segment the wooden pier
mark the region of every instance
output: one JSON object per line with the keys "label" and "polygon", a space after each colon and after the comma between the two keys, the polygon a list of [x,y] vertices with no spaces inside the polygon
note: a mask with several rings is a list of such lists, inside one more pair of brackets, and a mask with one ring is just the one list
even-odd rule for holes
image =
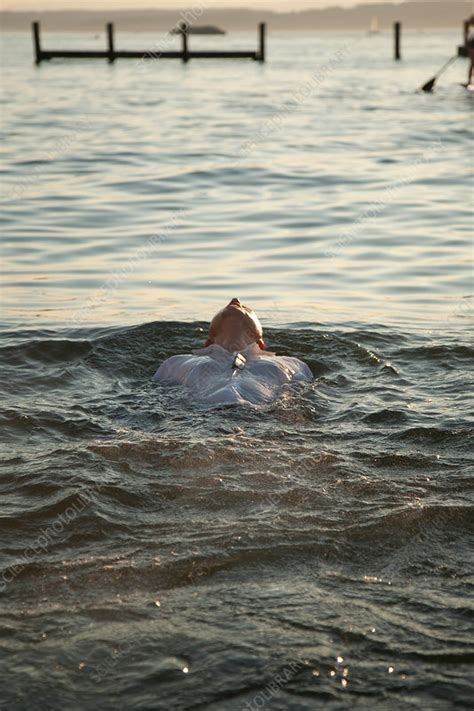
{"label": "wooden pier", "polygon": [[180,51],[142,50],[120,50],[115,48],[114,25],[110,22],[106,26],[107,47],[102,50],[51,50],[41,48],[40,22],[33,22],[32,27],[35,62],[38,66],[42,62],[57,58],[66,59],[104,59],[111,63],[118,59],[179,59],[185,63],[193,59],[249,59],[261,62],[265,62],[266,23],[259,23],[259,49],[255,51],[245,51],[205,50],[197,51],[189,49],[189,36],[187,24],[183,23],[179,27],[182,40],[182,47]]}

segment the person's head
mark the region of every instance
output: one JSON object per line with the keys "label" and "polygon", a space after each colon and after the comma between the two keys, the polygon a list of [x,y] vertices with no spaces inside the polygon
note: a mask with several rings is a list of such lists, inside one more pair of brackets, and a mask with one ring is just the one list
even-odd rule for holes
{"label": "person's head", "polygon": [[217,313],[212,320],[206,345],[217,344],[230,351],[235,351],[242,350],[252,343],[256,343],[263,350],[265,346],[263,339],[263,332],[262,327],[255,313],[249,308],[241,304],[238,298],[233,298],[225,308]]}

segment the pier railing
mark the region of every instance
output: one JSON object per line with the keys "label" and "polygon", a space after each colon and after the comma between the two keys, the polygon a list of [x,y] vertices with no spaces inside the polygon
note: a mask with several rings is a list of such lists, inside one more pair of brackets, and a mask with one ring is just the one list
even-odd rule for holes
{"label": "pier railing", "polygon": [[182,51],[130,50],[120,50],[115,48],[114,25],[110,22],[106,26],[107,47],[102,50],[57,50],[43,49],[41,43],[40,22],[33,22],[32,26],[34,51],[36,64],[56,58],[66,59],[73,58],[106,59],[110,64],[119,59],[179,59],[185,63],[193,59],[250,59],[261,62],[265,62],[266,23],[260,23],[258,28],[259,48],[251,51],[227,50],[190,50],[189,45],[189,33],[188,26],[184,23],[180,24],[179,33],[182,39]]}

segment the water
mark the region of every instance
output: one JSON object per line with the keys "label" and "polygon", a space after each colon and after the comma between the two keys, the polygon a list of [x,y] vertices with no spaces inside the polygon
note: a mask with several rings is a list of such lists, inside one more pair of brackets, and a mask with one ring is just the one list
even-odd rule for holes
{"label": "water", "polygon": [[[144,72],[133,62],[57,62],[32,68],[29,36],[3,37],[12,53],[4,70],[4,129],[7,139],[3,172],[2,405],[0,636],[0,707],[9,711],[71,709],[339,709],[343,708],[420,709],[471,708],[473,694],[472,559],[472,286],[471,281],[472,175],[468,147],[472,99],[455,83],[464,79],[465,65],[450,70],[432,97],[413,93],[453,51],[459,37],[448,33],[406,34],[403,64],[391,62],[389,35],[278,35],[270,38],[270,63],[152,63]],[[200,346],[211,314],[233,295],[254,306],[264,323],[269,348],[305,359],[315,375],[315,383],[256,412],[236,407],[206,412],[182,390],[150,382],[161,359]],[[45,45],[101,43],[103,39],[48,36]],[[156,38],[123,36],[122,46],[152,46]],[[321,81],[310,78],[331,57],[334,64]],[[234,44],[253,47],[256,36],[241,34]],[[193,45],[223,41],[192,37]]]}
{"label": "water", "polygon": [[[473,100],[456,82],[464,81],[467,67],[463,59],[441,79],[437,95],[414,94],[452,52],[459,40],[456,32],[406,35],[403,64],[391,60],[391,37],[335,34],[270,36],[269,63],[229,62],[118,61],[113,67],[101,61],[59,61],[34,68],[30,38],[11,34],[3,43],[13,49],[4,72],[5,131],[3,287],[7,321],[62,325],[71,322],[96,325],[134,323],[157,319],[206,319],[232,293],[244,298],[275,325],[294,318],[317,321],[353,319],[389,323],[428,319],[440,322],[463,316],[465,298],[472,294],[471,272],[472,180],[469,145]],[[44,46],[101,45],[103,38],[44,35]],[[117,35],[117,47],[161,47],[157,37]],[[254,48],[256,35],[237,35],[233,46]],[[193,46],[220,45],[227,40],[192,37]]]}

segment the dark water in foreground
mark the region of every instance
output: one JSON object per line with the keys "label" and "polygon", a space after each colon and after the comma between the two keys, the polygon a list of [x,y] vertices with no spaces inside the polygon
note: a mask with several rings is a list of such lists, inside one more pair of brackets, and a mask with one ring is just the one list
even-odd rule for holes
{"label": "dark water in foreground", "polygon": [[204,323],[157,322],[135,327],[72,331],[20,330],[3,333],[1,373],[7,394],[1,409],[2,434],[8,443],[2,454],[0,544],[2,559],[0,630],[0,708],[4,711],[86,709],[279,709],[429,709],[470,708],[474,696],[473,583],[472,421],[469,417],[470,369],[474,352],[466,337],[356,324],[341,326],[302,323],[266,332],[270,348],[306,359],[315,374],[315,382],[298,393],[285,392],[277,403],[261,411],[236,408],[204,411],[190,401],[184,391],[151,382],[152,372],[163,357],[200,345]]}

